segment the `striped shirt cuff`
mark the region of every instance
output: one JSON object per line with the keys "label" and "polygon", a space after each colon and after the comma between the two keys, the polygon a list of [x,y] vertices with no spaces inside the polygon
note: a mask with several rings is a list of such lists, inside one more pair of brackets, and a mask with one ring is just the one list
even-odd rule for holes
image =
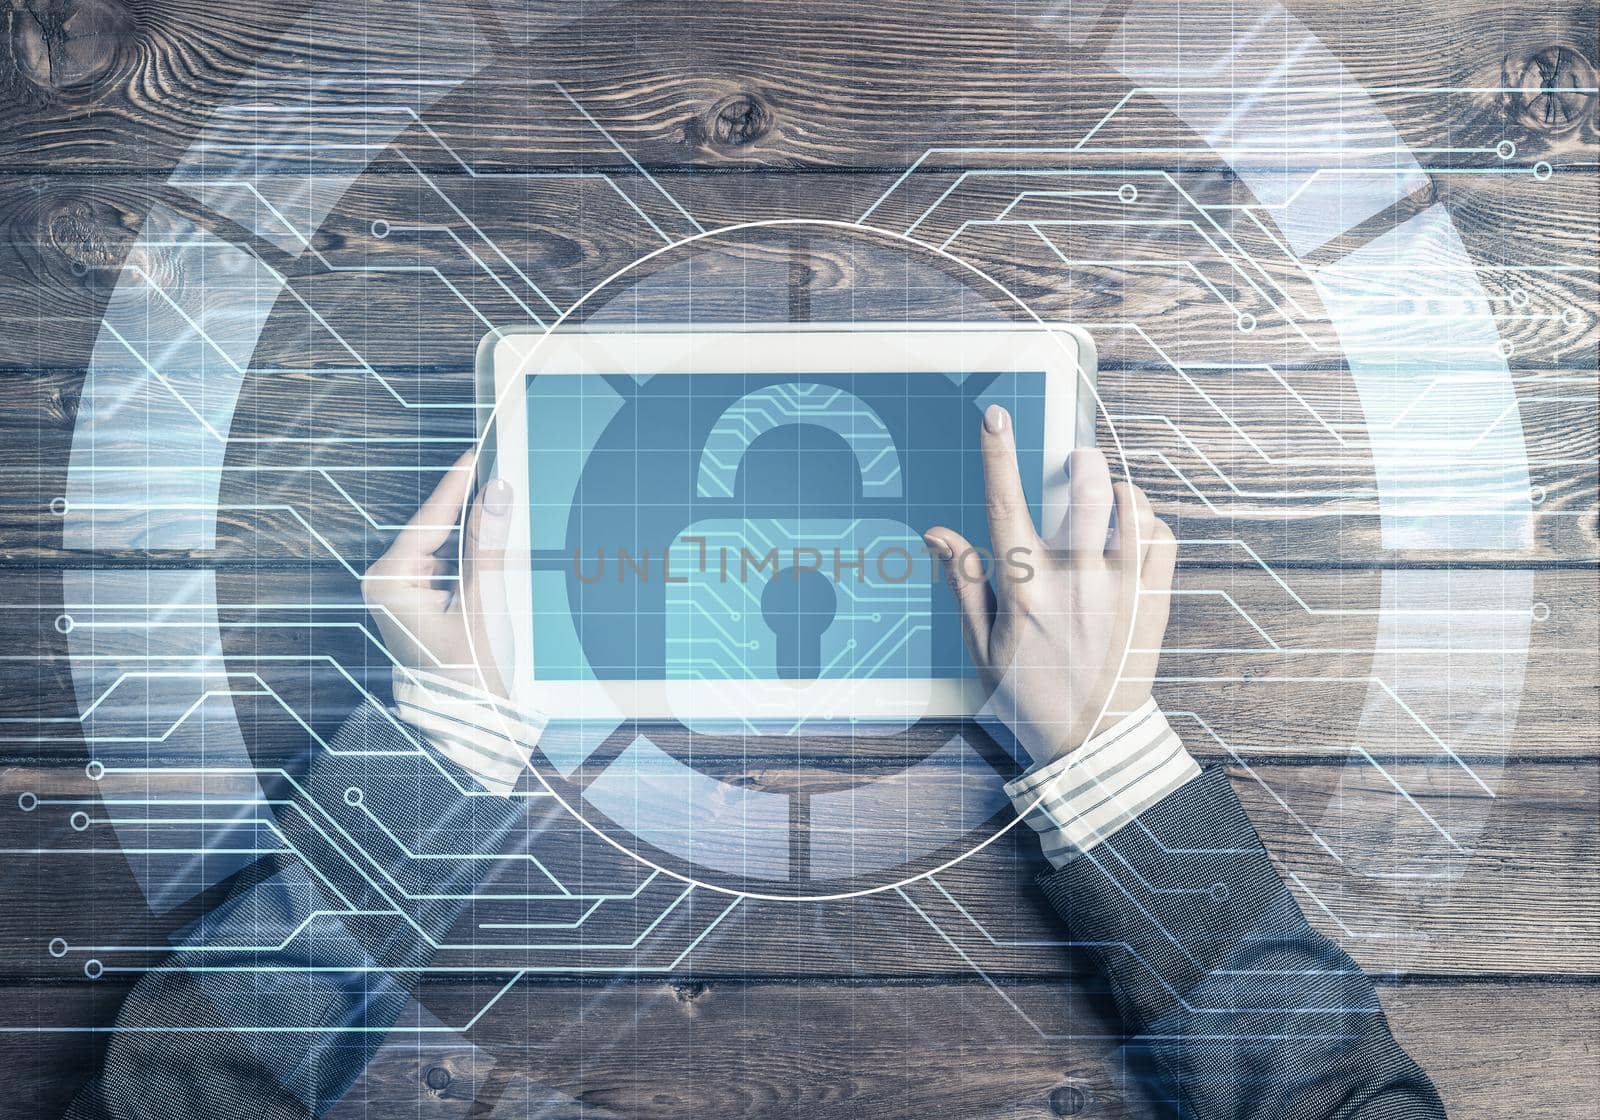
{"label": "striped shirt cuff", "polygon": [[1004,788],[1020,815],[1040,836],[1045,856],[1058,870],[1132,822],[1139,814],[1199,775],[1201,771],[1152,699],[1148,701],[1105,733],[1094,737],[1064,757],[1030,769]]}
{"label": "striped shirt cuff", "polygon": [[504,795],[513,790],[547,721],[539,714],[511,704],[476,687],[437,673],[395,670],[393,688],[398,716],[417,729],[432,748],[470,773],[485,789]]}

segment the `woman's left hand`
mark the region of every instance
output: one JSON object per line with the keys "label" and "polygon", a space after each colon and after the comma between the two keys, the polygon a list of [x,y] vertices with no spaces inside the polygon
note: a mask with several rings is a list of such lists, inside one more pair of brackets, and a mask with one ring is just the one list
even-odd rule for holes
{"label": "woman's left hand", "polygon": [[447,470],[443,479],[383,554],[362,576],[363,597],[377,624],[386,648],[402,667],[456,677],[475,684],[479,668],[491,691],[506,697],[502,675],[495,666],[496,641],[507,622],[502,575],[513,493],[509,483],[497,477],[480,490],[468,516],[458,572],[452,545],[473,480],[473,452],[469,451]]}

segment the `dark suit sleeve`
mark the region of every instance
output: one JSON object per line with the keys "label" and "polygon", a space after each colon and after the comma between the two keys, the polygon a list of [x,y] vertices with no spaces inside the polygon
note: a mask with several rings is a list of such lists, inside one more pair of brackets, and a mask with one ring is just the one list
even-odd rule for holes
{"label": "dark suit sleeve", "polygon": [[465,796],[475,786],[464,772],[427,754],[384,713],[365,707],[350,719],[273,814],[297,855],[275,853],[241,874],[222,903],[175,941],[175,952],[134,986],[120,1012],[101,1068],[66,1114],[73,1120],[159,1120],[246,1116],[254,1120],[296,1120],[319,1115],[339,1100],[361,1073],[408,1001],[418,973],[459,912],[477,880],[492,860],[413,860],[398,846],[433,853],[498,851],[524,816],[522,802],[495,796]]}
{"label": "dark suit sleeve", "polygon": [[1371,982],[1345,952],[1310,926],[1270,862],[1223,771],[1211,767],[1105,841],[1040,880],[1047,897],[1108,977],[1133,1048],[1148,1054],[1185,1118],[1273,1118],[1443,1118],[1444,1109],[1430,1080],[1393,1038]]}

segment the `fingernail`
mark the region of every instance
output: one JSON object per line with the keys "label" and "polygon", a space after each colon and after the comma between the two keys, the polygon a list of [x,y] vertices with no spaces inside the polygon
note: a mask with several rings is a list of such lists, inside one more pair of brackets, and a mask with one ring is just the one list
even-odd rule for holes
{"label": "fingernail", "polygon": [[998,404],[992,404],[985,410],[984,419],[984,426],[992,434],[999,434],[1006,430],[1008,418],[1006,410]]}
{"label": "fingernail", "polygon": [[485,492],[484,503],[486,512],[496,517],[505,515],[511,509],[512,489],[507,480],[496,478],[490,482]]}
{"label": "fingernail", "polygon": [[929,548],[943,559],[947,561],[953,557],[953,551],[947,542],[938,537],[931,534],[924,534],[923,539]]}

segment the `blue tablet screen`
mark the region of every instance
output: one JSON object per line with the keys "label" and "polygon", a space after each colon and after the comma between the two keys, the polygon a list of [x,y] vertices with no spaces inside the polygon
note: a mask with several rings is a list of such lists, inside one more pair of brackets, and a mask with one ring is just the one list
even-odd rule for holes
{"label": "blue tablet screen", "polygon": [[957,529],[975,546],[968,571],[999,561],[990,557],[979,441],[982,411],[992,402],[1005,406],[1014,418],[1022,480],[1037,520],[1040,500],[1045,411],[1044,372],[994,373],[536,375],[526,391],[535,676],[543,680],[950,678],[971,675],[953,599],[921,538],[935,524]]}

